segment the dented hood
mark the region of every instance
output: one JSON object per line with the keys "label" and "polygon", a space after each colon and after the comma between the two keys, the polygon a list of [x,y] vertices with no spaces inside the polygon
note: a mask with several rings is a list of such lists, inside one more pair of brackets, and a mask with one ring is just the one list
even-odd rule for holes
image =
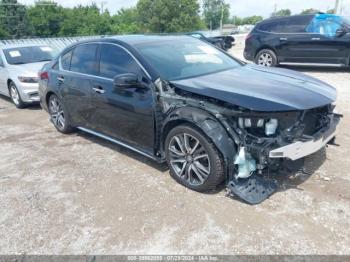
{"label": "dented hood", "polygon": [[333,87],[319,80],[301,73],[290,70],[278,68],[269,68],[253,65],[246,65],[240,67],[212,74],[179,80],[172,81],[170,82],[178,88],[186,91],[216,99],[249,109],[256,111],[280,111],[303,110],[322,106],[336,101],[336,89]]}

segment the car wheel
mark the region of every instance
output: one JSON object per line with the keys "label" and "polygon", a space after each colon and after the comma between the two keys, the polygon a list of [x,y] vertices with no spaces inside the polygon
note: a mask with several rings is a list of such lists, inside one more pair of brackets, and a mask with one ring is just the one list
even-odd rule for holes
{"label": "car wheel", "polygon": [[12,101],[17,108],[21,109],[25,107],[25,103],[24,103],[16,86],[13,82],[10,82],[9,87],[9,91],[10,97]]}
{"label": "car wheel", "polygon": [[273,67],[277,66],[278,63],[277,58],[275,54],[272,50],[268,49],[264,49],[260,51],[259,51],[257,55],[256,54],[255,62],[256,64],[268,67]]}
{"label": "car wheel", "polygon": [[213,189],[224,180],[223,161],[214,144],[200,131],[188,125],[180,125],[171,130],[167,136],[165,143],[167,163],[170,169],[170,173],[173,178],[181,184],[193,190],[202,192]]}
{"label": "car wheel", "polygon": [[55,95],[51,95],[49,98],[48,105],[49,112],[51,120],[55,127],[59,132],[64,133],[66,134],[71,132],[72,131],[72,127],[70,126],[69,121],[67,116],[67,112],[64,106],[59,98]]}

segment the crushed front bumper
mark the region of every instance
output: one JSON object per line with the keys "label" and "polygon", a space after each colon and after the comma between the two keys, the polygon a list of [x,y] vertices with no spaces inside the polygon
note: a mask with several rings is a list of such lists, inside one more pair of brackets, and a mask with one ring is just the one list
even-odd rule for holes
{"label": "crushed front bumper", "polygon": [[288,145],[272,150],[268,153],[270,158],[287,158],[291,160],[296,160],[312,154],[316,152],[322,148],[331,140],[335,137],[336,133],[336,128],[339,122],[340,117],[336,115],[332,115],[330,123],[327,129],[323,130],[318,133],[314,135],[314,139],[307,141],[298,141]]}

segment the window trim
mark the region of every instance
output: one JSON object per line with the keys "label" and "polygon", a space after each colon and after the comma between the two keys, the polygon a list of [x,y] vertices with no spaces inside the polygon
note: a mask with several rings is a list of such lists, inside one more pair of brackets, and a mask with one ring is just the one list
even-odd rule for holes
{"label": "window trim", "polygon": [[113,78],[101,77],[102,76],[87,74],[63,69],[61,59],[63,55],[71,51],[73,52],[72,55],[73,57],[74,50],[72,50],[81,45],[94,44],[99,44],[98,49],[100,48],[101,44],[107,44],[114,45],[119,47],[128,53],[136,62],[140,67],[141,69],[146,75],[150,80],[152,79],[150,75],[147,71],[135,56],[127,49],[121,45],[119,44],[109,42],[93,41],[94,42],[81,43],[73,46],[68,50],[64,54],[60,55],[59,60],[59,70],[64,72],[68,72],[76,74],[81,75],[92,77],[96,77],[97,78],[106,80],[113,81]]}

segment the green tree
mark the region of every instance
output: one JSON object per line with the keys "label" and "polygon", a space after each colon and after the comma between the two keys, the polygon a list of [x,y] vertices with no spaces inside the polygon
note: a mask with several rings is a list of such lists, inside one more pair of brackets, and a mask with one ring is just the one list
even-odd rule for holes
{"label": "green tree", "polygon": [[303,15],[312,14],[316,14],[320,12],[319,10],[311,8],[303,10],[300,14]]}
{"label": "green tree", "polygon": [[242,23],[243,25],[245,24],[254,25],[263,20],[263,17],[261,16],[249,16],[251,17],[246,17],[242,19]]}
{"label": "green tree", "polygon": [[111,33],[114,34],[125,34],[136,33],[140,32],[138,13],[136,7],[131,7],[133,8],[122,8],[122,9],[118,11],[116,15],[112,16],[111,21]]}
{"label": "green tree", "polygon": [[289,9],[283,9],[279,10],[273,13],[272,16],[290,16],[291,14],[291,10]]}
{"label": "green tree", "polygon": [[61,29],[63,18],[64,20],[64,11],[65,11],[63,7],[59,6],[55,2],[44,0],[35,2],[35,5],[28,8],[28,15],[34,30],[34,35],[42,37],[47,37],[58,36]]}
{"label": "green tree", "polygon": [[17,38],[24,37],[28,36],[32,34],[32,28],[29,22],[26,7],[23,5],[18,3],[17,0],[0,0],[0,24],[10,37]]}
{"label": "green tree", "polygon": [[65,9],[64,14],[64,18],[59,34],[62,36],[71,36],[94,35],[101,35],[110,34],[111,30],[111,24],[110,26],[111,18],[109,13],[107,9],[102,15],[99,9],[95,3],[94,3],[89,6],[85,6],[79,5],[71,9]]}
{"label": "green tree", "polygon": [[203,10],[204,20],[206,24],[207,27],[213,29],[219,28],[220,24],[221,18],[223,18],[223,24],[230,22],[229,17],[230,16],[229,11],[230,7],[228,3],[227,5],[224,0],[204,0],[203,3]]}
{"label": "green tree", "polygon": [[9,37],[9,35],[7,31],[1,27],[0,28],[0,38],[3,39]]}
{"label": "green tree", "polygon": [[202,26],[201,21],[199,15],[199,5],[197,0],[139,0],[137,4],[137,9],[139,20],[140,25],[140,29],[145,32],[155,32],[160,33],[175,32],[192,31],[198,29]]}

